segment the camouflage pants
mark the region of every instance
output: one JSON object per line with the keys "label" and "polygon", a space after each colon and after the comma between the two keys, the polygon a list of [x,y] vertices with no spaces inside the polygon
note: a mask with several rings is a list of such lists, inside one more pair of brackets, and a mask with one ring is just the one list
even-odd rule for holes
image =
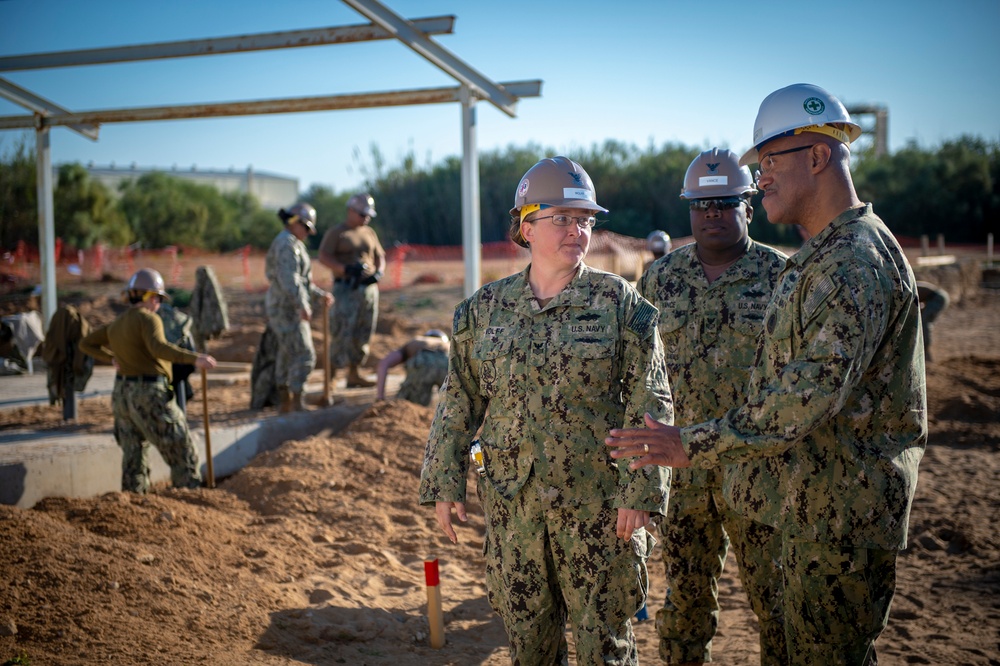
{"label": "camouflage pants", "polygon": [[890,606],[895,592],[897,551],[862,549],[799,541],[785,537],[782,548],[784,579],[784,610],[789,661],[795,666],[876,666],[877,660],[874,643],[887,624]]}
{"label": "camouflage pants", "polygon": [[659,650],[661,658],[668,664],[711,661],[712,640],[717,630],[720,608],[718,601],[718,581],[722,574],[729,546],[733,546],[741,581],[760,625],[761,666],[779,666],[787,663],[781,603],[782,591],[780,562],[781,550],[781,533],[768,526],[748,520],[727,508],[717,487],[693,485],[672,489],[666,518],[660,525],[668,588],[663,608],[656,613],[656,627],[660,637]]}
{"label": "camouflage pants", "polygon": [[296,327],[283,327],[273,329],[277,339],[277,352],[275,361],[274,382],[276,386],[287,386],[289,391],[293,393],[301,393],[308,376],[314,368],[316,360],[316,355],[309,322],[299,320]]}
{"label": "camouflage pants", "polygon": [[333,370],[350,366],[361,366],[368,357],[371,338],[377,323],[379,292],[377,285],[368,285],[355,289],[344,283],[335,282],[333,286],[334,304],[330,311],[330,366]]}
{"label": "camouflage pants", "polygon": [[486,519],[484,550],[486,558],[486,583],[489,601],[502,620],[508,636],[512,663],[517,666],[566,664],[569,656],[565,632],[567,618],[572,625],[578,664],[637,665],[637,649],[630,619],[644,605],[648,586],[646,560],[655,540],[644,530],[637,531],[629,543],[615,535],[617,512],[608,502],[571,507],[553,508],[532,478],[511,501],[505,499],[484,479],[478,487]]}
{"label": "camouflage pants", "polygon": [[137,382],[116,380],[112,396],[115,439],[123,451],[122,470],[122,490],[145,494],[150,486],[150,472],[148,458],[148,444],[153,443],[171,469],[171,480],[175,487],[195,488],[201,485],[198,457],[191,440],[186,420],[174,401],[172,390],[164,377],[155,382]]}
{"label": "camouflage pants", "polygon": [[426,406],[430,405],[435,385],[439,387],[443,384],[448,372],[448,356],[446,352],[425,350],[418,353],[406,362],[406,377],[396,397],[418,404]]}

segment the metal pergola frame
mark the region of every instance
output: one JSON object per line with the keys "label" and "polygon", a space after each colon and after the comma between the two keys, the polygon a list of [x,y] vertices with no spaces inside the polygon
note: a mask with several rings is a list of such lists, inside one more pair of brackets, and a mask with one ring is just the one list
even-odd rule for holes
{"label": "metal pergola frame", "polygon": [[480,99],[488,102],[509,116],[516,117],[516,105],[520,98],[540,96],[541,80],[495,83],[432,40],[431,35],[453,33],[454,15],[410,20],[401,17],[376,0],[341,0],[372,22],[367,24],[94,49],[0,57],[0,72],[101,64],[349,43],[396,38],[457,81],[459,86],[355,94],[157,107],[113,109],[73,112],[0,77],[0,96],[31,111],[31,115],[0,117],[0,129],[34,129],[36,135],[39,248],[42,282],[42,315],[46,327],[56,308],[55,241],[50,128],[64,126],[96,142],[101,124],[112,123],[321,111],[457,102],[461,104],[463,158],[461,177],[465,295],[469,296],[478,288],[481,277],[481,226],[479,202],[479,167],[476,133],[475,105]]}

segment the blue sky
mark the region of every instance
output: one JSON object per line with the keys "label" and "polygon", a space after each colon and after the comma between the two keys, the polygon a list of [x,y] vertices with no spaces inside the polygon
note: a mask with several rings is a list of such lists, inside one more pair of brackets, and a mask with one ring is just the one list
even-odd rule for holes
{"label": "blue sky", "polygon": [[[1000,142],[1000,3],[995,0],[790,2],[770,1],[576,0],[383,0],[387,6],[406,18],[454,14],[456,32],[433,39],[494,81],[543,79],[542,97],[522,100],[513,119],[483,101],[476,107],[480,150],[535,143],[559,153],[613,139],[643,147],[671,142],[706,148],[717,145],[741,151],[747,148],[759,102],[771,91],[797,81],[819,84],[848,103],[870,103],[888,106],[890,150],[914,141],[927,148],[967,133]],[[451,104],[385,109],[103,125],[96,144],[62,127],[52,130],[52,161],[186,169],[257,169],[299,178],[301,190],[316,182],[343,192],[360,186],[375,144],[391,166],[411,151],[421,166],[461,152],[460,107]],[[242,54],[8,73],[0,75],[73,111],[383,91],[455,85],[453,80],[398,42],[389,41]],[[123,0],[0,0],[0,56],[364,23],[364,17],[337,0],[135,2]],[[21,108],[0,99],[0,116],[21,115]],[[0,150],[8,149],[19,133],[0,130]]]}

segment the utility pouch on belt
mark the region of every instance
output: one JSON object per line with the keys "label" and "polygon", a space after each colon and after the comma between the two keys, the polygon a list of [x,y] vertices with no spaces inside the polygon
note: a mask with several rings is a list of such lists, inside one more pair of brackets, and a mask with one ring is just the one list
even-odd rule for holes
{"label": "utility pouch on belt", "polygon": [[472,441],[470,451],[470,456],[472,464],[475,465],[480,476],[485,476],[486,471],[485,469],[482,448],[478,439]]}

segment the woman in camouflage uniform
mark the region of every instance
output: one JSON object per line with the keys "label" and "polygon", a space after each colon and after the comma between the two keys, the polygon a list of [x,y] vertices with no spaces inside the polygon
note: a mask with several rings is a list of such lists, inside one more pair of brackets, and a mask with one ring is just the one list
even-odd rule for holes
{"label": "woman in camouflage uniform", "polygon": [[491,604],[504,621],[513,662],[522,665],[567,663],[565,624],[571,621],[579,664],[635,664],[638,658],[630,619],[644,604],[647,588],[645,562],[654,541],[644,528],[651,514],[665,513],[670,471],[656,465],[632,471],[615,464],[604,449],[603,438],[619,424],[641,424],[645,413],[671,424],[672,405],[656,323],[657,312],[625,279],[584,265],[596,212],[607,212],[597,204],[591,180],[581,166],[564,157],[543,159],[523,176],[516,192],[511,231],[513,241],[531,250],[531,264],[522,272],[484,286],[456,308],[448,373],[427,445],[420,487],[420,502],[435,505],[438,523],[454,543],[453,510],[463,522],[471,435],[481,429],[482,464],[477,491],[485,513],[486,584]]}
{"label": "woman in camouflage uniform", "polygon": [[278,339],[274,378],[280,397],[279,413],[304,410],[303,390],[307,378],[314,367],[316,359],[310,324],[313,312],[313,299],[324,299],[328,307],[332,302],[332,295],[316,286],[311,279],[311,260],[303,242],[306,237],[316,233],[314,208],[307,204],[297,204],[287,211],[280,209],[279,216],[286,226],[272,242],[266,257],[265,268],[269,286],[265,301],[269,327]]}
{"label": "woman in camouflage uniform", "polygon": [[171,469],[171,476],[174,487],[198,488],[201,483],[197,454],[192,443],[186,419],[176,403],[171,383],[173,363],[193,364],[198,368],[211,369],[217,364],[213,357],[183,349],[166,341],[162,321],[157,315],[162,299],[167,298],[162,277],[156,270],[141,269],[132,276],[127,287],[127,295],[132,306],[110,324],[92,332],[79,342],[80,351],[100,360],[113,363],[117,371],[112,397],[115,439],[123,451],[122,470],[122,490],[146,493],[149,487],[148,441],[155,445]]}

